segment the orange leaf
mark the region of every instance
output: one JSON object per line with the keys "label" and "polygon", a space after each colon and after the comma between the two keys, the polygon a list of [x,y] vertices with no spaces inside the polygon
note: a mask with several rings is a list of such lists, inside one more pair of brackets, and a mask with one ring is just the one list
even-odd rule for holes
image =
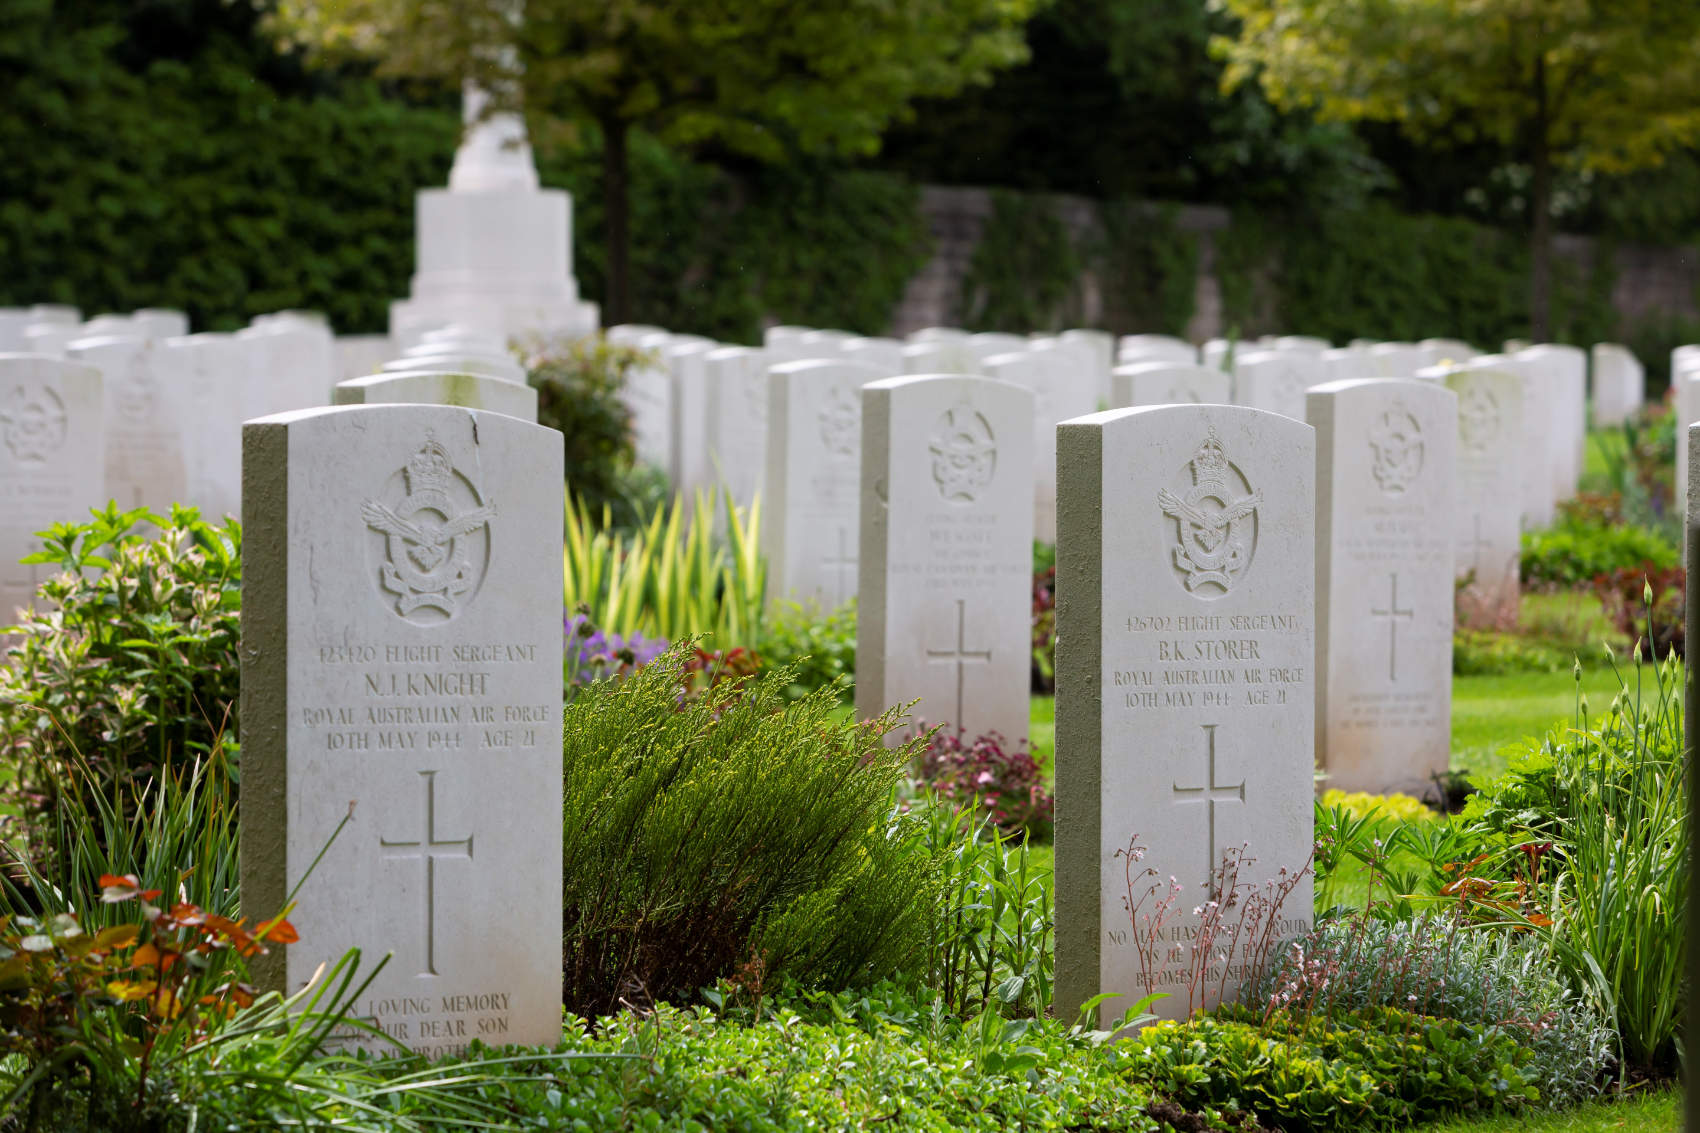
{"label": "orange leaf", "polygon": [[261,923],[257,928],[256,937],[272,942],[287,944],[299,942],[299,936],[289,921],[281,917]]}
{"label": "orange leaf", "polygon": [[144,942],[132,955],[132,966],[137,968],[158,966],[160,958],[159,949],[151,942]]}

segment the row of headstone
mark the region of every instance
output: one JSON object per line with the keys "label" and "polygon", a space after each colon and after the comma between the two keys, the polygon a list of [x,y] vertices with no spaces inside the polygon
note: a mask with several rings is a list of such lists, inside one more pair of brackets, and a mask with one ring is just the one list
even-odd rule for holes
{"label": "row of headstone", "polygon": [[451,325],[423,333],[418,344],[406,348],[400,356],[379,362],[370,372],[340,381],[334,388],[332,402],[338,405],[391,403],[436,404],[491,411],[536,423],[538,391],[528,384],[526,370],[504,343],[471,329]]}

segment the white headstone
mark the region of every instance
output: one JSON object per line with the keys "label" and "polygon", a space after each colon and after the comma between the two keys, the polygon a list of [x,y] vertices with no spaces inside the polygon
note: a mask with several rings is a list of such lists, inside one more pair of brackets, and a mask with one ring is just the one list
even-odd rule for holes
{"label": "white headstone", "polygon": [[1296,352],[1256,351],[1236,356],[1233,377],[1235,404],[1260,409],[1303,420],[1305,411],[1305,390],[1327,379],[1320,358]]}
{"label": "white headstone", "polygon": [[0,627],[14,623],[16,611],[33,603],[36,586],[50,575],[50,567],[21,564],[18,560],[43,548],[35,533],[56,523],[81,521],[105,501],[103,466],[98,456],[104,449],[102,376],[94,366],[26,354],[0,354]]}
{"label": "white headstone", "polygon": [[994,332],[985,332],[972,335],[969,340],[970,348],[977,359],[983,359],[993,355],[1022,352],[1029,348],[1029,339],[1024,336]]}
{"label": "white headstone", "polygon": [[[1058,1017],[1072,1018],[1082,1003],[1102,991],[1117,995],[1098,1010],[1107,1024],[1149,992],[1168,993],[1151,1008],[1169,1019],[1234,997],[1247,957],[1217,958],[1233,929],[1274,883],[1291,883],[1285,901],[1270,918],[1277,942],[1310,926],[1314,735],[1314,433],[1308,425],[1286,417],[1228,405],[1123,408],[1067,422],[1060,427],[1057,643],[1056,1005]],[[1198,942],[1203,905],[1235,898],[1213,947]],[[1242,860],[1234,894],[1211,885],[1226,858]],[[1170,904],[1165,925],[1153,924],[1160,903]],[[1202,976],[1188,994],[1195,959]]]}
{"label": "white headstone", "polygon": [[673,381],[662,354],[671,336],[661,332],[618,341],[619,345],[646,352],[649,359],[626,370],[621,397],[632,415],[635,449],[639,460],[668,473],[671,466]]}
{"label": "white headstone", "polygon": [[255,408],[267,413],[328,406],[337,371],[334,337],[325,326],[307,318],[287,316],[268,318],[238,332],[238,338],[252,340],[258,348],[253,355],[264,374],[265,406]]}
{"label": "white headstone", "polygon": [[771,366],[768,373],[768,430],[764,489],[766,493],[760,538],[767,563],[769,594],[832,609],[855,596],[861,435],[861,385],[886,375],[870,368],[840,361],[799,361]]}
{"label": "white headstone", "polygon": [[386,404],[419,404],[454,406],[497,413],[535,423],[537,415],[537,390],[528,385],[477,372],[416,370],[381,373],[354,378],[338,383],[333,392],[335,405]]}
{"label": "white headstone", "polygon": [[980,361],[967,338],[958,339],[940,338],[912,342],[902,349],[903,373],[909,375],[944,374],[977,375],[981,373]]}
{"label": "white headstone", "polygon": [[708,458],[708,395],[705,363],[706,355],[719,347],[720,343],[694,336],[675,336],[662,351],[671,381],[670,411],[669,478],[675,491],[691,494],[712,484],[713,478]]}
{"label": "white headstone", "polygon": [[190,326],[188,316],[180,310],[161,308],[141,308],[132,313],[131,320],[136,329],[148,337],[158,339],[188,335]]}
{"label": "white headstone", "polygon": [[1520,595],[1521,458],[1523,451],[1523,380],[1514,370],[1485,368],[1474,362],[1447,368],[1441,376],[1457,399],[1458,427],[1456,500],[1454,514],[1456,579],[1469,581],[1458,600],[1459,615],[1483,626],[1506,628],[1517,623]]}
{"label": "white headstone", "polygon": [[895,376],[903,372],[903,351],[905,344],[897,339],[878,337],[858,338],[845,344],[840,354],[843,360],[871,366],[887,375]]}
{"label": "white headstone", "polygon": [[669,334],[665,328],[644,324],[619,324],[606,329],[605,336],[608,342],[623,345],[632,345],[651,336]]}
{"label": "white headstone", "polygon": [[[300,941],[270,955],[254,974],[269,988],[293,993],[323,964],[358,946],[366,963],[392,957],[351,1011],[415,1052],[434,1057],[462,1052],[471,1041],[552,1045],[560,1039],[561,988],[560,911],[547,900],[561,885],[562,444],[558,433],[503,415],[441,406],[379,405],[312,410],[262,419],[245,425],[242,724],[243,788],[241,887],[250,924],[277,913],[323,850],[290,915]],[[340,1041],[379,1050],[375,1039],[355,1032]]]}
{"label": "white headstone", "polygon": [[972,377],[924,376],[883,379],[864,385],[857,638],[857,711],[864,719],[919,698],[911,714],[919,721],[963,730],[968,738],[998,732],[1011,746],[1027,738],[1031,673],[1033,398],[1029,391],[1007,383]]}
{"label": "white headstone", "polygon": [[760,491],[765,464],[767,424],[767,358],[765,349],[723,345],[704,355],[705,407],[709,464],[716,478],[739,504],[749,505]]}
{"label": "white headstone", "polygon": [[376,372],[385,361],[392,359],[395,355],[394,345],[387,335],[337,335],[334,341],[337,381],[368,375]]}
{"label": "white headstone", "polygon": [[1161,361],[1183,364],[1195,364],[1199,358],[1199,352],[1190,342],[1171,336],[1155,334],[1124,335],[1118,342],[1117,364],[1131,364],[1139,362]]}
{"label": "white headstone", "polygon": [[1275,338],[1269,346],[1278,351],[1287,351],[1303,353],[1319,356],[1332,349],[1332,343],[1326,339],[1309,336],[1288,335]]}
{"label": "white headstone", "polygon": [[1166,404],[1232,404],[1232,377],[1223,371],[1190,364],[1158,362],[1149,362],[1120,366],[1111,373],[1111,403],[1113,407]]}
{"label": "white headstone", "polygon": [[1575,495],[1581,474],[1586,437],[1587,353],[1578,347],[1560,344],[1539,344],[1520,351],[1515,357],[1528,367],[1541,392],[1538,401],[1526,401],[1526,406],[1543,405],[1549,410],[1551,481],[1549,489],[1553,501],[1568,500]]}
{"label": "white headstone", "polygon": [[1118,346],[1116,337],[1108,331],[1084,328],[1062,330],[1058,336],[1062,341],[1083,346],[1091,352],[1095,369],[1107,380],[1107,376],[1117,363],[1116,355]]}
{"label": "white headstone", "polygon": [[1423,793],[1450,765],[1456,475],[1457,397],[1438,382],[1370,379],[1322,384],[1307,394],[1307,418],[1317,431],[1317,672],[1318,763],[1329,776],[1327,785],[1349,791]]}
{"label": "white headstone", "polygon": [[409,353],[400,358],[384,362],[376,371],[382,373],[417,371],[447,372],[456,371],[483,375],[517,384],[526,383],[526,370],[512,355],[448,351]]}
{"label": "white headstone", "polygon": [[75,341],[68,348],[69,357],[100,369],[104,388],[105,496],[125,509],[145,506],[163,514],[187,497],[186,463],[184,456],[185,386],[168,380],[155,356],[161,346],[150,339],[105,337]]}
{"label": "white headstone", "polygon": [[156,359],[162,380],[179,391],[180,399],[186,502],[194,505],[210,520],[240,515],[241,431],[248,404],[247,376],[248,348],[230,333],[203,333],[166,339],[156,345]]}
{"label": "white headstone", "polygon": [[82,320],[81,310],[74,305],[45,303],[32,305],[28,310],[31,323],[67,326],[77,326]]}
{"label": "white headstone", "polygon": [[1687,469],[1688,446],[1684,441],[1689,426],[1700,421],[1700,348],[1684,354],[1691,348],[1679,347],[1672,355],[1673,368],[1671,374],[1671,402],[1678,441],[1676,445],[1674,489],[1676,510],[1677,514],[1686,516],[1688,480]]}
{"label": "white headstone", "polygon": [[1631,350],[1619,344],[1599,343],[1592,347],[1592,378],[1594,421],[1596,425],[1618,425],[1640,410],[1645,400],[1645,383],[1644,368]]}
{"label": "white headstone", "polygon": [[1414,344],[1403,342],[1379,342],[1369,347],[1364,355],[1371,371],[1363,376],[1402,379],[1413,378],[1418,370],[1429,364],[1426,351]]}
{"label": "white headstone", "polygon": [[1458,339],[1434,338],[1423,340],[1417,344],[1423,355],[1425,366],[1430,367],[1440,365],[1463,365],[1479,353],[1469,344]]}

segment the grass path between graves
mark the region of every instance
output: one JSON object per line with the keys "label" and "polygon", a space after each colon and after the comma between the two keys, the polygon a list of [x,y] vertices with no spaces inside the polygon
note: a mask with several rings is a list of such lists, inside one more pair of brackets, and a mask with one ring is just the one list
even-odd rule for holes
{"label": "grass path between graves", "polygon": [[1538,1111],[1522,1116],[1502,1115],[1484,1118],[1458,1119],[1417,1127],[1416,1133],[1522,1133],[1538,1130],[1542,1133],[1615,1133],[1622,1130],[1631,1133],[1678,1133],[1682,1128],[1683,1107],[1680,1092],[1673,1090],[1662,1090],[1641,1096],[1591,1103],[1558,1112]]}

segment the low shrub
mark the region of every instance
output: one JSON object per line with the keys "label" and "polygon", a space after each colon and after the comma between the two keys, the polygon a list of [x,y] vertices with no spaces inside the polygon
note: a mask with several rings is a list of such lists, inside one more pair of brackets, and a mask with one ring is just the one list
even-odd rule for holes
{"label": "low shrub", "polygon": [[1519,1111],[1540,1098],[1527,1070],[1533,1055],[1507,1032],[1385,1007],[1371,1007],[1339,1012],[1326,1021],[1279,1010],[1270,1013],[1231,1007],[1181,1023],[1168,1022],[1144,1029],[1134,1059],[1137,1074],[1158,1093],[1190,1109],[1248,1110],[1260,1123],[1292,1133],[1320,1133],[1412,1124],[1450,1114],[1483,1111]]}
{"label": "low shrub", "polygon": [[1055,693],[1055,592],[1056,572],[1053,549],[1047,562],[1036,562],[1034,571],[1031,604],[1032,691],[1040,693]]}
{"label": "low shrub", "polygon": [[1641,527],[1620,524],[1600,525],[1572,521],[1546,530],[1525,532],[1522,537],[1521,576],[1527,586],[1577,587],[1589,585],[1598,576],[1626,569],[1668,570],[1679,565],[1680,557],[1676,545],[1657,533]]}
{"label": "low shrub", "polygon": [[1483,676],[1525,673],[1562,673],[1574,663],[1576,649],[1567,649],[1543,638],[1528,634],[1459,628],[1455,631],[1453,641],[1453,675],[1458,676]]}
{"label": "low shrub", "polygon": [[830,690],[791,701],[784,695],[792,675],[781,671],[708,688],[698,699],[681,701],[689,646],[678,645],[622,681],[598,683],[564,709],[564,951],[566,1004],[587,1015],[630,1003],[684,998],[742,969],[764,981],[788,976],[810,986],[851,987],[921,968],[928,915],[937,899],[935,873],[920,822],[895,812],[893,796],[917,745],[887,748],[881,736],[897,724],[894,713],[868,723],[843,722]]}
{"label": "low shrub", "polygon": [[637,526],[648,514],[628,495],[626,474],[637,463],[632,413],[621,393],[633,369],[660,363],[652,352],[610,343],[599,335],[563,344],[529,348],[524,359],[530,384],[538,390],[538,423],[560,430],[565,458],[565,481],[587,518],[622,528]]}
{"label": "low shrub", "polygon": [[1613,1060],[1615,1037],[1608,1019],[1592,1001],[1579,996],[1560,973],[1538,938],[1506,931],[1465,927],[1458,916],[1432,913],[1391,920],[1361,913],[1322,924],[1305,937],[1286,945],[1259,984],[1245,989],[1247,1006],[1333,1020],[1341,1013],[1386,1006],[1505,1032],[1532,1053],[1523,1073],[1548,1107],[1568,1104],[1596,1094]]}
{"label": "low shrub", "polygon": [[1323,792],[1320,802],[1323,807],[1342,807],[1355,818],[1368,818],[1403,822],[1414,821],[1429,821],[1439,818],[1438,814],[1418,799],[1401,793],[1381,795],[1364,792],[1346,792],[1336,788],[1329,788]]}
{"label": "low shrub", "polygon": [[[536,1080],[521,1080],[503,1093],[516,1127],[576,1130],[635,1128],[662,1133],[695,1133],[705,1129],[784,1133],[801,1129],[1002,1132],[1006,1130],[1111,1130],[1156,1133],[1170,1128],[1147,1114],[1152,1092],[1131,1073],[1130,1043],[1111,1043],[1052,1019],[1003,1020],[992,1013],[965,1020],[934,1011],[932,1001],[886,985],[847,994],[808,994],[787,988],[753,1006],[749,997],[725,987],[724,1007],[659,1005],[652,1013],[625,1013],[597,1020],[568,1019],[568,1046],[584,1055],[560,1065],[517,1063]],[[1229,1128],[1216,1114],[1208,1114],[1196,1128]]]}
{"label": "low shrub", "polygon": [[757,648],[763,663],[771,669],[788,671],[792,676],[785,695],[794,700],[837,683],[840,695],[846,702],[853,701],[857,626],[857,609],[854,598],[835,610],[823,613],[811,605],[806,607],[790,601],[778,602],[768,613]]}
{"label": "low shrub", "polygon": [[[968,740],[963,729],[940,728],[931,732],[915,766],[916,779],[948,806],[970,809],[1006,833],[1026,832],[1048,838],[1054,814],[1054,799],[1046,788],[1044,773],[1023,740],[1011,748],[1000,734],[992,733]],[[918,731],[926,733],[925,723],[916,725]]]}
{"label": "low shrub", "polygon": [[[1624,568],[1594,578],[1593,586],[1606,615],[1625,638],[1640,641],[1653,660],[1685,655],[1686,571],[1678,565],[1662,569]],[[1650,625],[1647,616],[1648,608],[1652,611]]]}
{"label": "low shrub", "polygon": [[174,507],[169,517],[110,505],[87,522],[55,524],[45,535],[45,551],[26,559],[57,571],[39,585],[40,602],[13,628],[18,637],[0,671],[0,735],[6,763],[17,770],[10,787],[28,813],[50,810],[61,771],[86,762],[101,793],[128,809],[137,791],[162,769],[185,765],[234,744],[238,723],[241,529],[234,520],[217,527],[202,521],[194,509]]}

